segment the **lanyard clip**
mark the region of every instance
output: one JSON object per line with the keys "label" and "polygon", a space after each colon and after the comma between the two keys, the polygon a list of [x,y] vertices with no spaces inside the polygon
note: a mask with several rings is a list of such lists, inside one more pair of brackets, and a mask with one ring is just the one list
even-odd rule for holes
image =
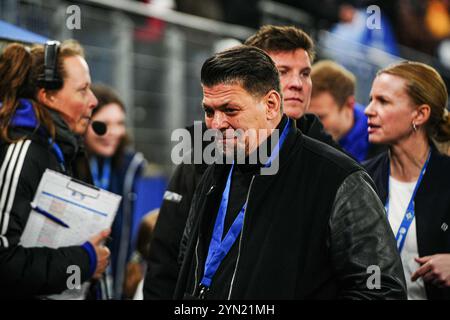
{"label": "lanyard clip", "polygon": [[205,296],[208,291],[209,291],[209,287],[206,286],[201,283],[199,285],[199,291],[198,298],[202,300],[205,299]]}

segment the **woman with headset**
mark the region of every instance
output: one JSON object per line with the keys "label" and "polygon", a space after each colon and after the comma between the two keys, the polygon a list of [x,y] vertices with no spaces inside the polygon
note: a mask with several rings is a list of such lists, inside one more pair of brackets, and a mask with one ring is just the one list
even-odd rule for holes
{"label": "woman with headset", "polygon": [[[108,263],[109,251],[102,243],[108,236],[110,230],[105,230],[80,246],[72,246],[55,249],[45,247],[39,248],[26,248],[21,246],[20,239],[28,219],[31,209],[30,205],[44,171],[48,168],[76,178],[82,179],[79,174],[83,158],[78,136],[84,133],[90,122],[91,112],[98,102],[90,89],[90,73],[81,47],[76,41],[65,41],[60,45],[56,42],[48,42],[45,46],[39,45],[30,49],[20,44],[11,44],[6,47],[0,57],[0,255],[0,296],[30,298],[59,293],[68,288],[69,266],[78,266],[81,273],[81,282],[100,278]],[[85,181],[89,181],[89,177],[84,177]]]}

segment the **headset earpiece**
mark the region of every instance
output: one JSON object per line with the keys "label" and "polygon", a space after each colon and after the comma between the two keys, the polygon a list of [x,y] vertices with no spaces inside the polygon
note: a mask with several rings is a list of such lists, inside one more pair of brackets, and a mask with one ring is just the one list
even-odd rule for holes
{"label": "headset earpiece", "polygon": [[51,90],[56,90],[62,88],[63,82],[57,71],[57,58],[59,50],[60,43],[57,41],[49,41],[45,44],[44,59],[44,70],[42,74],[38,78],[38,85],[43,88]]}

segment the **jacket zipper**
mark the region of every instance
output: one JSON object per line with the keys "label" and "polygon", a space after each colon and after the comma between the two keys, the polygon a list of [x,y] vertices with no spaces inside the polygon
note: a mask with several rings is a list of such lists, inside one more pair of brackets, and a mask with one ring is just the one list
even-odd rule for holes
{"label": "jacket zipper", "polygon": [[[194,285],[193,288],[192,296],[194,296],[198,285],[199,285],[198,278],[198,271],[199,265],[198,250],[199,240],[200,236],[198,236],[196,245],[195,250],[196,261]],[[216,186],[217,185],[212,185],[208,192],[207,191],[206,196],[209,196],[214,190]]]}
{"label": "jacket zipper", "polygon": [[198,284],[199,284],[198,279],[198,271],[199,263],[198,252],[199,238],[198,236],[195,249],[196,263],[194,284],[193,289],[192,296],[195,296],[195,294]]}
{"label": "jacket zipper", "polygon": [[[247,206],[244,211],[243,225],[242,228],[240,236],[238,254],[238,256],[236,261],[235,270],[234,270],[230,286],[229,294],[228,295],[227,300],[230,300],[231,298],[232,291],[235,278],[237,271],[241,250],[242,239],[244,231],[246,216],[246,214]],[[255,178],[255,176],[252,176],[252,178],[247,195],[246,200],[247,205],[248,201],[251,190],[252,185]]]}

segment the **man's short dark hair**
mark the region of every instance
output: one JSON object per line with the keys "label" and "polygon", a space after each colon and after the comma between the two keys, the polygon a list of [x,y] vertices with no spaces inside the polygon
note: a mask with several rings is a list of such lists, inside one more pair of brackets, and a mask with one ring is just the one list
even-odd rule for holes
{"label": "man's short dark hair", "polygon": [[241,45],[218,53],[207,59],[204,63],[201,70],[201,82],[203,86],[212,87],[219,84],[240,84],[246,91],[255,96],[260,97],[264,95],[272,89],[278,92],[281,97],[280,81],[278,71],[272,59],[263,50],[251,46]]}
{"label": "man's short dark hair", "polygon": [[315,59],[314,43],[311,37],[301,29],[293,26],[284,26],[264,25],[256,33],[245,41],[245,45],[255,46],[267,52],[272,52],[293,51],[299,49],[303,49],[307,52],[311,62]]}

